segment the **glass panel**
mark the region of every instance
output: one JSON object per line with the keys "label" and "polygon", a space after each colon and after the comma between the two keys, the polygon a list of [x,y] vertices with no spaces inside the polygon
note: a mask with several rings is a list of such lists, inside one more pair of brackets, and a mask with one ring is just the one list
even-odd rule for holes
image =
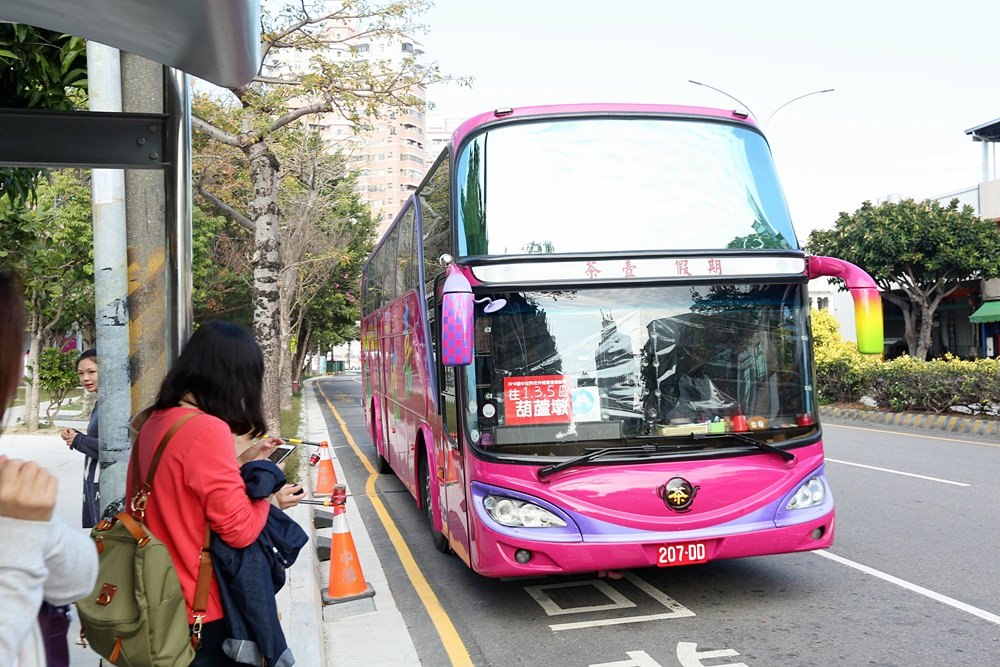
{"label": "glass panel", "polygon": [[767,144],[761,135],[747,128],[719,122],[647,117],[630,119],[614,118],[564,119],[505,125],[478,135],[463,150],[459,163],[459,253],[464,256],[667,249],[798,248]]}
{"label": "glass panel", "polygon": [[415,217],[412,207],[407,210],[397,227],[398,243],[398,252],[397,256],[398,270],[396,275],[397,283],[396,296],[401,296],[409,290],[416,288],[414,248],[413,249],[414,221]]}
{"label": "glass panel", "polygon": [[438,260],[443,253],[451,253],[451,226],[449,189],[450,185],[450,174],[449,161],[446,156],[437,166],[427,182],[422,185],[418,193],[421,210],[421,219],[423,238],[423,265],[424,277],[428,295],[433,295],[433,279],[444,269]]}
{"label": "glass panel", "polygon": [[[467,387],[470,440],[495,451],[525,454],[571,454],[599,444],[616,444],[636,438],[672,441],[698,433],[740,432],[732,417],[743,416],[750,424],[749,435],[781,440],[813,431],[815,419],[806,340],[807,318],[802,285],[707,285],[691,286],[516,292],[489,294],[507,300],[505,307],[488,314],[479,306],[476,315],[476,353],[473,368],[461,376]],[[714,439],[706,447],[721,446]]]}

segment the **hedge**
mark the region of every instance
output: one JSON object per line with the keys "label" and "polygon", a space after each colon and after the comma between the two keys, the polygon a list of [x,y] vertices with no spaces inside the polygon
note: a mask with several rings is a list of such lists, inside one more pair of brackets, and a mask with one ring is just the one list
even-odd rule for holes
{"label": "hedge", "polygon": [[1000,415],[1000,359],[963,360],[948,354],[944,358],[923,361],[905,355],[888,361],[877,357],[861,355],[854,344],[840,340],[834,320],[832,334],[829,323],[834,319],[827,312],[813,311],[814,348],[818,399],[821,404],[838,403],[859,403],[864,396],[873,400],[879,408],[891,411],[922,411],[938,414],[952,409],[974,415],[987,414]]}

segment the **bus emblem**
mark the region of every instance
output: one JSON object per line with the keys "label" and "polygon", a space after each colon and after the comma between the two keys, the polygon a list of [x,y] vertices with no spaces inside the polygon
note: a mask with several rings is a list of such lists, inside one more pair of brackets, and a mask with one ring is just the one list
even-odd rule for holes
{"label": "bus emblem", "polygon": [[674,477],[665,484],[658,487],[657,493],[668,509],[678,512],[687,512],[689,509],[700,487],[691,485],[688,481],[679,477]]}

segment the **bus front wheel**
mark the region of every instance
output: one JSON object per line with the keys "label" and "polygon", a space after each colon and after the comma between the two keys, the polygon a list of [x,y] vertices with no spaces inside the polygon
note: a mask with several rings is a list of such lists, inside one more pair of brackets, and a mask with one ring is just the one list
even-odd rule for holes
{"label": "bus front wheel", "polygon": [[439,531],[435,529],[433,513],[433,507],[431,499],[431,482],[425,455],[421,455],[421,460],[419,473],[421,484],[422,503],[435,549],[442,553],[450,553],[450,549],[447,537]]}

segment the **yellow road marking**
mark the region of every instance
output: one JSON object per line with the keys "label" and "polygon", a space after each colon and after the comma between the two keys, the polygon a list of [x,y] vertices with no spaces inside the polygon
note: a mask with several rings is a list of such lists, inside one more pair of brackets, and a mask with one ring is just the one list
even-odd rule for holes
{"label": "yellow road marking", "polygon": [[837,423],[832,423],[828,421],[822,421],[823,428],[832,427],[880,433],[905,437],[914,437],[960,443],[986,446],[991,447],[1000,447],[1000,444],[996,444],[987,442],[926,435],[915,433],[890,431],[883,429],[878,429],[850,426]]}
{"label": "yellow road marking", "polygon": [[378,473],[356,443],[339,413],[330,401],[321,385],[317,383],[320,393],[337,421],[350,446],[369,473],[365,486],[365,491],[381,521],[415,589],[432,621],[452,664],[457,667],[472,667],[473,663],[466,648],[452,622],[416,562],[409,548],[374,488]]}

